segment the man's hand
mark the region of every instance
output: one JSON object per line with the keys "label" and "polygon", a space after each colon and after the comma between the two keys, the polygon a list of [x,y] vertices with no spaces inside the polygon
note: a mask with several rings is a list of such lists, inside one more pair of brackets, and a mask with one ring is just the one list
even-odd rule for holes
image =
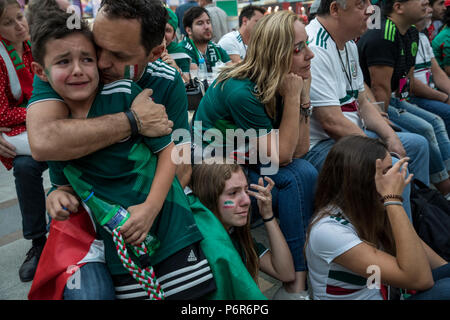
{"label": "man's hand", "polygon": [[396,134],[393,134],[385,141],[388,147],[388,151],[391,152],[393,152],[399,155],[401,159],[407,156],[406,152],[400,140]]}
{"label": "man's hand", "polygon": [[165,107],[162,105],[154,103],[150,97],[153,92],[151,89],[144,89],[134,100],[131,107],[136,113],[139,119],[141,126],[140,134],[150,137],[158,137],[167,135],[172,132],[173,122],[169,120],[167,115],[165,111]]}
{"label": "man's hand", "polygon": [[14,158],[16,155],[15,151],[15,147],[9,143],[5,141],[5,140],[2,136],[2,132],[8,132],[12,130],[9,128],[0,127],[0,156],[2,156],[6,158]]}

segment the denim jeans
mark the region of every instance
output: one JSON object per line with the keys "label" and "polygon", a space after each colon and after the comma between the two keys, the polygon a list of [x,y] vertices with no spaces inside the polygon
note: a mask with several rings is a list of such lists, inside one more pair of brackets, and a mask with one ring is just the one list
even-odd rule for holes
{"label": "denim jeans", "polygon": [[396,98],[391,98],[390,105],[388,109],[389,118],[396,124],[408,131],[422,135],[427,139],[429,144],[430,164],[430,178],[432,183],[439,183],[449,178],[448,171],[450,171],[450,140],[445,127],[444,123],[441,118],[437,115],[422,109],[419,107],[405,101],[401,101]]}
{"label": "denim jeans", "polygon": [[[277,174],[269,176],[275,183],[272,193],[272,202],[274,214],[280,219],[280,228],[284,235],[293,257],[296,272],[307,270],[303,249],[306,237],[306,233],[313,211],[313,202],[316,182],[318,173],[316,169],[308,162],[302,159],[294,159],[288,166],[280,167]],[[258,184],[258,180],[260,176],[258,167],[249,167],[248,173],[249,183]],[[256,199],[252,198],[252,214],[259,214]]]}
{"label": "denim jeans", "polygon": [[24,238],[30,240],[39,238],[43,236],[47,233],[45,211],[46,213],[45,196],[42,174],[48,168],[46,162],[39,162],[35,160],[30,156],[16,156],[13,161],[13,174],[15,178],[15,184],[17,196],[22,217],[23,234]]}
{"label": "denim jeans", "polygon": [[420,98],[416,97],[412,97],[411,100],[412,103],[417,105],[423,109],[433,113],[436,114],[441,117],[445,124],[446,129],[448,134],[449,132],[450,134],[450,105],[446,104],[446,103],[435,100]]}
{"label": "denim jeans", "polygon": [[[428,146],[426,140],[419,135],[407,133],[402,133],[398,135],[408,155],[411,159],[408,168],[414,174],[416,178],[426,180],[423,182],[429,184],[428,177]],[[320,142],[313,147],[303,158],[312,163],[318,171],[320,171],[327,156],[335,141],[332,139],[328,139]],[[402,195],[404,199],[404,209],[412,222],[412,218],[410,202],[410,184],[404,190]],[[369,137],[378,138],[376,133],[366,130],[365,132]],[[393,157],[393,164],[399,160]]]}
{"label": "denim jeans", "polygon": [[433,279],[435,283],[433,287],[428,290],[414,294],[407,300],[450,300],[450,265],[448,262],[447,264],[433,270],[432,271]]}
{"label": "denim jeans", "polygon": [[115,290],[111,276],[105,263],[97,262],[89,262],[84,265],[75,272],[79,274],[73,274],[64,288],[63,299],[66,300],[115,300]]}

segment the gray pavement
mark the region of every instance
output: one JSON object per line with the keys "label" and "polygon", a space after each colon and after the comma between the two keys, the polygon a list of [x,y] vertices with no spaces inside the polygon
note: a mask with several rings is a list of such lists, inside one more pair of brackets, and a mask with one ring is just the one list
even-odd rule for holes
{"label": "gray pavement", "polygon": [[[14,177],[12,171],[7,171],[3,165],[0,165],[0,300],[25,300],[31,286],[31,282],[25,283],[21,282],[18,275],[18,271],[31,245],[30,241],[23,239],[22,230],[22,221],[15,188]],[[47,190],[50,186],[48,171],[44,172],[44,186]]]}
{"label": "gray pavement", "polygon": [[[31,282],[25,283],[21,282],[18,275],[18,271],[32,243],[24,239],[22,234],[21,217],[16,194],[13,173],[5,169],[3,165],[0,165],[0,300],[26,300],[29,290],[31,286]],[[261,272],[258,282],[261,289],[267,298],[271,298],[281,284],[281,283],[266,275]],[[268,248],[269,244],[263,225],[252,230],[257,241],[263,243]],[[44,174],[44,184],[45,190],[49,188],[50,184],[47,170]]]}

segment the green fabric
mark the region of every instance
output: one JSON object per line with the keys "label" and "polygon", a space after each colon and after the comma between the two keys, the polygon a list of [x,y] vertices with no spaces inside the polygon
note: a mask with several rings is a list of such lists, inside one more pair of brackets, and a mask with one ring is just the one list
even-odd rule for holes
{"label": "green fabric", "polygon": [[[77,184],[76,191],[81,193],[83,188],[91,188],[98,197],[113,204],[118,204],[125,208],[142,203],[146,200],[155,174],[158,159],[156,153],[171,142],[170,136],[155,138],[140,137],[130,138],[78,159],[65,162],[49,162],[51,183],[58,185],[66,185],[70,183],[63,173],[64,168],[69,165],[82,173],[78,181],[69,181]],[[169,191],[162,208],[149,231],[159,239],[161,246],[150,259],[153,266],[183,248],[202,239],[200,232],[196,226],[185,195],[179,181],[175,178]],[[89,112],[88,117],[93,117],[120,112],[127,110],[140,89],[136,84],[128,80],[121,80],[105,86],[97,96]],[[105,245],[105,256],[109,270],[113,274],[123,274],[127,273],[119,259],[110,234],[105,229],[97,226],[97,232],[104,241]]]}
{"label": "green fabric", "polygon": [[178,26],[178,19],[175,13],[170,8],[166,6],[166,11],[167,9],[168,15],[169,17],[168,22],[174,29],[174,31],[176,31]]}
{"label": "green fabric", "polygon": [[[149,88],[153,90],[152,99],[157,103],[161,104],[165,107],[169,119],[174,122],[173,129],[173,133],[176,133],[176,129],[185,129],[185,132],[189,132],[190,128],[188,120],[188,115],[187,108],[188,104],[185,86],[180,74],[176,70],[159,59],[153,62],[148,64],[146,69],[142,76],[137,83],[142,88]],[[184,139],[177,137],[173,137],[174,143],[177,144],[190,142],[190,135],[186,135]]]}
{"label": "green fabric", "polygon": [[[217,62],[221,61],[224,63],[231,61],[229,56],[224,49],[219,46],[211,41],[209,41],[205,54],[205,59],[210,63],[211,67],[215,66]],[[185,51],[192,59],[192,63],[199,64],[199,54],[197,50],[189,39],[184,40],[179,43]]]}
{"label": "green fabric", "polygon": [[265,300],[267,299],[262,293],[248,272],[225,229],[218,219],[203,205],[195,195],[189,194],[188,199],[197,226],[205,238],[199,243],[211,267],[216,282],[217,290],[206,297],[207,299],[220,300]]}
{"label": "green fabric", "polygon": [[[253,133],[258,137],[269,133],[273,128],[277,128],[276,122],[269,118],[263,105],[256,96],[255,84],[247,79],[241,80],[233,79],[229,79],[223,83],[216,84],[216,81],[210,86],[202,99],[196,112],[194,124],[194,134],[196,138],[203,142],[203,148],[210,146],[216,148],[222,147],[224,156],[226,151],[242,155],[248,153],[248,141],[243,144],[239,144],[231,137],[225,139],[227,130],[240,128],[245,132],[250,133],[249,129],[254,129]],[[224,139],[210,142],[202,138],[208,129],[218,129]],[[198,125],[197,121],[201,121],[201,129]],[[281,115],[276,114],[277,119]],[[282,107],[280,106],[280,110],[282,113]]]}
{"label": "green fabric", "polygon": [[174,41],[167,46],[167,50],[168,52],[172,57],[175,61],[177,65],[182,71],[184,73],[189,73],[190,69],[191,59],[189,55],[188,55],[180,44]]}
{"label": "green fabric", "polygon": [[442,69],[443,69],[447,66],[450,66],[450,28],[446,25],[433,40],[432,43],[433,51],[436,59]]}

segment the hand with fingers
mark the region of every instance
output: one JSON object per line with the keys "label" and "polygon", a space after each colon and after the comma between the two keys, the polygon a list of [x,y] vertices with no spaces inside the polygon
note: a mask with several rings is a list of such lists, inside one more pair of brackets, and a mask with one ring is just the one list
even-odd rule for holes
{"label": "hand with fingers", "polygon": [[272,202],[272,195],[271,191],[275,185],[274,181],[270,178],[266,176],[264,179],[268,183],[266,187],[264,187],[263,177],[259,177],[258,184],[250,184],[250,188],[254,189],[257,191],[248,190],[248,194],[256,198],[259,210],[260,213],[263,219],[267,219],[273,217]]}
{"label": "hand with fingers", "polygon": [[132,104],[131,109],[136,113],[140,127],[139,134],[149,137],[158,137],[170,134],[172,132],[173,122],[169,120],[164,106],[153,102],[151,96],[153,93],[153,89],[144,89],[134,100]]}
{"label": "hand with fingers", "polygon": [[407,170],[408,163],[409,157],[404,157],[397,162],[385,173],[383,173],[382,160],[377,158],[376,163],[376,167],[375,182],[377,191],[383,198],[387,195],[402,195],[404,188],[412,181],[413,174],[408,175]]}
{"label": "hand with fingers", "polygon": [[296,103],[292,104],[298,108],[300,104],[300,98],[305,84],[302,77],[297,75],[293,73],[289,73],[284,76],[279,89],[279,94],[283,97],[285,101],[289,99],[293,99]]}
{"label": "hand with fingers", "polygon": [[12,130],[9,128],[0,127],[0,156],[4,157],[5,158],[14,158],[16,155],[15,151],[15,147],[6,141],[2,136],[2,132],[8,132]]}
{"label": "hand with fingers", "polygon": [[130,213],[130,216],[120,229],[120,231],[126,243],[137,246],[142,243],[145,239],[152,226],[155,219],[158,213],[153,208],[146,204],[144,203],[139,205],[131,206],[126,210]]}
{"label": "hand with fingers", "polygon": [[79,205],[79,201],[77,197],[73,194],[68,191],[60,189],[57,189],[50,193],[46,200],[46,204],[47,210],[50,216],[54,219],[58,221],[63,221],[69,218],[70,213],[77,212]]}

